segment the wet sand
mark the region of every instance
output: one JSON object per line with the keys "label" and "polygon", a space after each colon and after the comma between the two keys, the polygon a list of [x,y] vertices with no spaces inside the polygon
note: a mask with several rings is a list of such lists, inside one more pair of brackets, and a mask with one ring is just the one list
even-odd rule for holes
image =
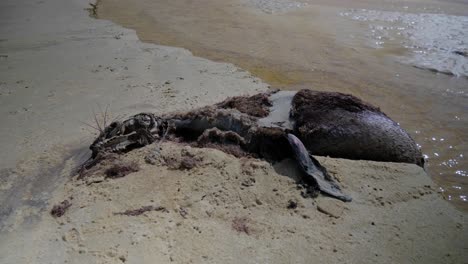
{"label": "wet sand", "polygon": [[460,208],[468,209],[465,202],[468,188],[468,162],[465,157],[468,150],[467,136],[468,130],[467,92],[468,78],[435,73],[406,65],[394,58],[405,55],[408,51],[401,47],[388,45],[380,50],[367,46],[369,27],[367,23],[353,21],[339,14],[354,8],[362,8],[389,11],[421,13],[444,13],[454,15],[468,15],[467,3],[463,1],[354,1],[301,1],[305,6],[299,9],[286,12],[266,13],[261,9],[252,7],[247,0],[160,1],[136,0],[131,3],[121,0],[101,0],[97,14],[100,18],[112,20],[126,27],[135,29],[140,39],[147,42],[187,48],[197,55],[218,61],[230,62],[248,70],[268,83],[274,88],[293,90],[304,88],[351,93],[378,106],[404,127],[421,146],[428,158],[427,171],[441,187],[447,198]]}

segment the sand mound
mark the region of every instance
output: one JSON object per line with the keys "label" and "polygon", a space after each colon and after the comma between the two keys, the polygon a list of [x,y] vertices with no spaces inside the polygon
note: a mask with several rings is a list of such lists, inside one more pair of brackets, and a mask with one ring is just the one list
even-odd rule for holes
{"label": "sand mound", "polygon": [[[69,263],[250,263],[304,263],[319,262],[400,263],[411,260],[422,263],[459,262],[468,257],[462,247],[466,244],[466,219],[443,201],[426,173],[416,165],[355,161],[317,157],[353,198],[353,202],[346,203],[320,195],[317,199],[307,198],[306,191],[300,184],[301,172],[291,159],[273,165],[261,160],[246,158],[239,159],[217,150],[193,148],[173,143],[163,143],[159,151],[154,144],[122,155],[113,156],[99,164],[81,180],[72,179],[49,205],[67,200],[72,204],[62,217],[45,216],[42,226],[43,239],[51,237],[58,238],[47,246],[62,250],[59,255]],[[119,178],[106,177],[106,171],[118,165],[136,163],[138,170]],[[144,162],[146,156],[153,156],[158,153],[151,163]]]}

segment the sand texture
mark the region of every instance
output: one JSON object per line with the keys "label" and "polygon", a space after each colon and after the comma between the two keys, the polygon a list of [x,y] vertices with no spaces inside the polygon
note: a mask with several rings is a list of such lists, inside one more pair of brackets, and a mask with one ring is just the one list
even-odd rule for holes
{"label": "sand texture", "polygon": [[67,156],[77,164],[89,156],[87,148],[98,132],[85,123],[95,126],[93,112],[97,113],[99,123],[104,123],[101,114],[108,107],[108,121],[144,111],[160,113],[168,111],[185,110],[220,101],[229,96],[254,93],[265,90],[267,86],[246,72],[229,64],[216,63],[193,56],[186,50],[141,43],[133,31],[116,26],[109,22],[90,18],[85,8],[89,7],[87,1],[50,1],[31,2],[27,1],[2,1],[0,8],[0,52],[2,56],[0,66],[0,137],[3,150],[0,154],[0,200],[2,204],[0,211],[0,229],[9,229],[9,221],[19,215],[16,209],[24,205],[44,208],[51,191],[68,177],[62,177],[58,172]]}
{"label": "sand texture", "polygon": [[98,113],[107,106],[112,118],[148,111],[159,113],[189,109],[222,101],[227,97],[265,91],[268,85],[231,64],[217,63],[193,56],[187,50],[141,43],[134,32],[105,21],[92,19],[87,14],[88,0],[45,0],[41,1],[7,0],[0,3],[0,138],[3,150],[0,155],[0,263],[319,263],[463,263],[468,257],[467,214],[456,210],[441,197],[437,188],[423,170],[415,165],[354,161],[316,157],[343,186],[343,191],[353,197],[353,202],[345,203],[326,197],[308,198],[305,189],[298,184],[302,176],[294,161],[287,160],[273,165],[258,159],[239,159],[217,150],[192,148],[174,143],[153,144],[126,154],[109,156],[80,179],[72,170],[89,156],[88,147],[97,132],[82,122],[94,124],[92,110]]}
{"label": "sand texture", "polygon": [[[1,249],[5,262],[12,263],[18,260],[39,263],[206,263],[436,263],[462,263],[466,258],[466,217],[448,205],[435,190],[436,188],[421,168],[415,165],[383,163],[323,158],[318,159],[340,183],[345,191],[353,197],[353,202],[347,203],[321,196],[315,199],[302,197],[305,190],[296,183],[303,176],[294,161],[288,160],[272,165],[264,161],[244,158],[238,159],[217,150],[193,148],[172,143],[164,143],[159,146],[151,145],[124,155],[113,155],[98,165],[82,179],[69,181],[55,193],[48,210],[66,200],[72,204],[61,217],[54,217],[43,211],[41,223],[19,238],[15,232],[6,236],[11,243]],[[118,178],[109,177],[109,170],[116,165],[133,164],[137,171]],[[152,165],[144,161],[146,156],[153,155],[158,148],[158,154]],[[19,246],[27,246],[28,252],[17,252]]]}

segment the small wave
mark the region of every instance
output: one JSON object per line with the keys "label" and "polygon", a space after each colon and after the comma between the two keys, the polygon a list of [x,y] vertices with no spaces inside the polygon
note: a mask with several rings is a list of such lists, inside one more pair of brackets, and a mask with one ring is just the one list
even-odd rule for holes
{"label": "small wave", "polygon": [[290,0],[245,0],[243,1],[247,3],[247,5],[255,8],[260,10],[265,13],[272,14],[279,13],[283,13],[304,7],[307,4]]}
{"label": "small wave", "polygon": [[416,67],[457,76],[468,76],[468,17],[442,14],[392,12],[360,9],[341,13],[341,15],[357,21],[368,22],[370,31],[368,35],[372,41],[371,45],[377,48],[380,48],[389,43],[398,44],[410,51],[411,56],[408,58],[402,58],[402,62],[412,65]]}

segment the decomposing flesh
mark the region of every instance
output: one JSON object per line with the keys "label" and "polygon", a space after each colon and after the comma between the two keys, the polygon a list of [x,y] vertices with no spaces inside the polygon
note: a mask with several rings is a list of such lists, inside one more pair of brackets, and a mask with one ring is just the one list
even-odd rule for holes
{"label": "decomposing flesh", "polygon": [[303,170],[322,192],[347,202],[351,198],[343,194],[338,186],[322,166],[309,154],[341,158],[410,163],[423,165],[422,155],[414,140],[396,123],[374,106],[368,104],[353,96],[339,93],[323,92],[308,90],[302,90],[297,92],[287,91],[273,91],[250,96],[233,97],[214,105],[204,107],[183,113],[176,113],[159,116],[149,113],[143,113],[135,115],[122,122],[115,122],[106,127],[90,147],[93,155],[85,165],[90,168],[104,153],[126,151],[147,145],[163,138],[191,143],[200,147],[214,147],[238,156],[251,155],[270,160],[279,160],[294,156]]}

